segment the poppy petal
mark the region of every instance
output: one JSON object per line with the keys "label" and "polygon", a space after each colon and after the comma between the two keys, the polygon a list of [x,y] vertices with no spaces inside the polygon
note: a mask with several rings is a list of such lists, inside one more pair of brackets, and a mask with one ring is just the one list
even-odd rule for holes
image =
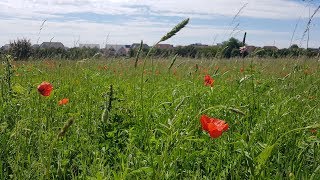
{"label": "poppy petal", "polygon": [[217,125],[215,125],[211,123],[211,124],[208,125],[210,137],[213,138],[217,138],[221,136],[223,131],[219,130],[216,126]]}
{"label": "poppy petal", "polygon": [[65,98],[61,100],[60,100],[58,104],[61,105],[66,105],[69,101],[69,99]]}
{"label": "poppy petal", "polygon": [[202,115],[200,119],[202,127],[203,130],[208,131],[208,123],[210,122],[210,118],[205,115]]}

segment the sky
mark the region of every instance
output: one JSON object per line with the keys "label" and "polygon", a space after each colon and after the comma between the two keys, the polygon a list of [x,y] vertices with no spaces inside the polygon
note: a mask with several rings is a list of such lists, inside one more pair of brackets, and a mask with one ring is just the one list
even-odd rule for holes
{"label": "sky", "polygon": [[291,44],[297,44],[302,47],[306,47],[309,33],[309,47],[320,48],[320,12],[316,13],[310,27],[310,31],[304,35],[310,15],[312,15],[320,4],[320,0],[307,1],[299,0],[0,0],[0,46],[8,43],[19,38],[25,38],[30,39],[32,44],[47,42],[62,42],[65,46],[72,47],[77,46],[81,43],[98,44],[102,47],[106,44],[127,44],[138,43],[142,40],[147,44],[152,45],[168,32],[177,24],[186,18],[190,18],[189,24],[175,36],[164,43],[176,45],[186,45],[196,43],[212,45],[225,41],[232,37],[242,39],[244,32],[247,32],[247,44],[259,46],[272,45],[282,48],[287,48]]}

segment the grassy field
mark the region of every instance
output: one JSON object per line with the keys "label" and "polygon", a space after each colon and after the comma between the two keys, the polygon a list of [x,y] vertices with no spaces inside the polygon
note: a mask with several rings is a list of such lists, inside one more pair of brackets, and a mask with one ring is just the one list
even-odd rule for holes
{"label": "grassy field", "polygon": [[[91,59],[80,61],[61,61],[47,60],[28,62],[12,62],[12,71],[8,71],[6,63],[1,64],[0,131],[0,179],[180,179],[320,179],[320,137],[319,133],[320,101],[320,64],[319,60],[301,59],[268,59],[196,60],[178,58],[169,72],[168,68],[171,63],[171,59],[154,59],[153,66],[149,58],[143,70],[143,62],[138,62],[138,68],[134,69],[134,59],[112,59],[105,61]],[[203,114],[221,119],[228,123],[229,129],[219,138],[214,139],[201,129],[200,118]],[[41,96],[36,87],[44,80],[53,84],[53,91],[49,97]],[[212,88],[204,85],[204,77],[208,73],[215,81]],[[69,102],[63,106],[57,103],[64,98],[68,98]]]}

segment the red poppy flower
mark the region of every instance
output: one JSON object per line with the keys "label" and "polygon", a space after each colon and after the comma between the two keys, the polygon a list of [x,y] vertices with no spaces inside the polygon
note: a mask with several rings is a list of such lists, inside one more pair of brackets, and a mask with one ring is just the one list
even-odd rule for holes
{"label": "red poppy flower", "polygon": [[214,81],[213,77],[212,79],[210,75],[206,75],[204,79],[204,82],[205,86],[209,86],[213,87]]}
{"label": "red poppy flower", "polygon": [[225,121],[219,119],[213,118],[211,118],[205,115],[202,115],[200,119],[201,125],[202,125],[202,129],[210,133],[211,138],[217,138],[221,136],[223,132],[228,130],[229,126],[228,125]]}
{"label": "red poppy flower", "polygon": [[61,107],[61,105],[66,105],[69,101],[69,99],[67,98],[63,98],[65,99],[61,99],[58,103]]}
{"label": "red poppy flower", "polygon": [[48,82],[42,82],[37,88],[39,93],[44,96],[50,96],[51,93],[53,89],[53,86]]}

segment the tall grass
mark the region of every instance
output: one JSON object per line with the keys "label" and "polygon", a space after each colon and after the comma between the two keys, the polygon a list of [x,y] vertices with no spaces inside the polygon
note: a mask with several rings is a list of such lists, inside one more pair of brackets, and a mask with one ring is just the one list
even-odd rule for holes
{"label": "tall grass", "polygon": [[[173,60],[162,59],[154,62],[154,74],[150,63],[146,65],[143,93],[144,102],[142,107],[139,96],[142,67],[134,68],[134,61],[115,59],[111,61],[87,61],[83,62],[57,61],[13,62],[12,97],[8,101],[1,97],[0,116],[0,141],[1,145],[0,164],[0,178],[5,179],[132,179],[270,179],[307,179],[319,177],[320,156],[319,147],[318,118],[320,114],[319,104],[319,85],[320,69],[319,62],[315,60],[267,60],[253,59],[245,62],[234,60],[190,60],[177,57],[171,68],[172,73],[167,72]],[[212,139],[200,129],[199,115],[204,114],[226,120],[231,128],[218,139]],[[54,87],[54,93],[47,98],[38,94],[36,87],[43,81],[50,81]],[[113,100],[107,123],[101,120],[102,114],[110,95],[110,84],[113,84]],[[212,91],[203,85],[204,74],[211,74],[216,81]],[[7,92],[4,78],[6,65],[1,65],[1,91]],[[70,103],[64,106],[58,106],[58,101],[65,97],[70,98]],[[57,136],[67,127],[67,131],[58,140]],[[72,125],[67,121],[72,119]],[[244,72],[239,71],[243,66]]]}

